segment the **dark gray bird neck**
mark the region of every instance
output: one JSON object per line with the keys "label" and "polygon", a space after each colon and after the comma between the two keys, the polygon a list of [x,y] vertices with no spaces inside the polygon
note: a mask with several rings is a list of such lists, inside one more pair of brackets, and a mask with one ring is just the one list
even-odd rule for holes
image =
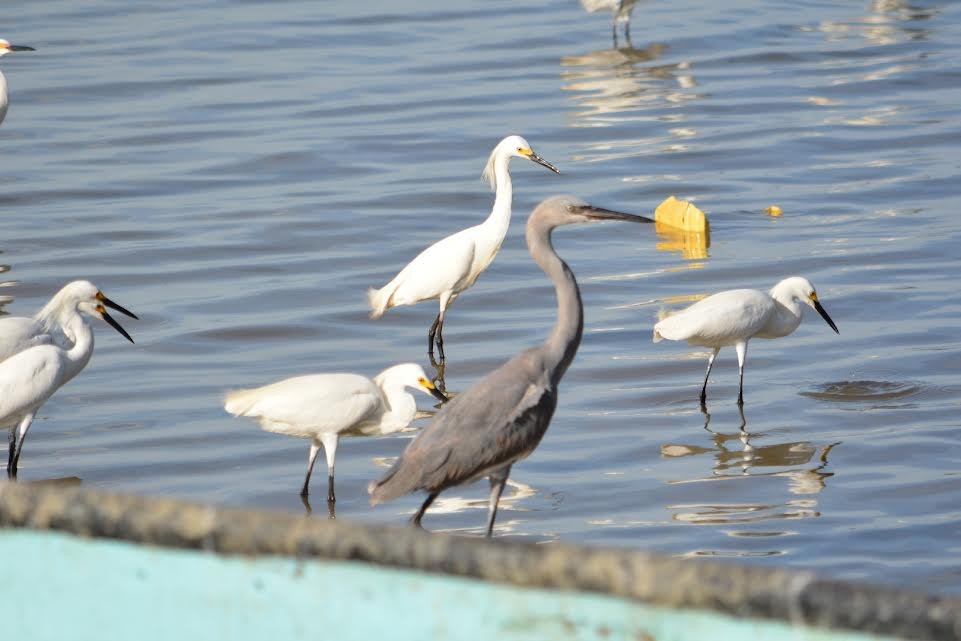
{"label": "dark gray bird neck", "polygon": [[560,380],[573,360],[583,335],[583,314],[580,293],[573,273],[568,266],[558,255],[554,249],[551,240],[551,233],[556,225],[553,221],[544,220],[538,216],[532,215],[527,225],[526,236],[528,247],[534,260],[552,280],[556,291],[558,309],[556,322],[550,335],[542,347],[546,368],[551,378],[551,382],[556,385]]}

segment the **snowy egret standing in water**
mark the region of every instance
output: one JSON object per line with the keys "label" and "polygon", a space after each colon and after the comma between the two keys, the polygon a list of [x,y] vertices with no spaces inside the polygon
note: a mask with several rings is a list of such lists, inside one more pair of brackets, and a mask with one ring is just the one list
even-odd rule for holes
{"label": "snowy egret standing in water", "polygon": [[444,402],[448,398],[437,390],[418,364],[406,363],[386,369],[371,380],[359,375],[347,373],[329,373],[295,377],[257,388],[230,391],[225,398],[225,410],[236,416],[245,416],[257,419],[264,430],[299,437],[312,439],[307,470],[301,493],[305,498],[308,494],[311,473],[319,448],[324,447],[328,469],[328,502],[335,503],[334,480],[335,455],[340,434],[385,434],[405,428],[413,419],[417,411],[415,398],[404,388],[420,389]]}
{"label": "snowy egret standing in water", "polygon": [[653,339],[656,343],[662,339],[687,341],[691,344],[713,348],[700,396],[701,405],[705,404],[707,383],[715,358],[722,347],[733,345],[737,353],[740,375],[738,404],[743,405],[743,379],[748,341],[752,338],[779,338],[793,333],[802,321],[802,303],[816,310],[835,332],[839,333],[835,324],[820,303],[813,285],[806,278],[795,276],[780,281],[769,292],[747,289],[723,291],[703,299],[683,310],[668,316],[654,326]]}
{"label": "snowy egret standing in water", "polygon": [[584,9],[591,13],[599,11],[611,11],[613,18],[612,30],[614,46],[617,47],[617,24],[624,24],[624,33],[626,41],[630,46],[630,24],[631,16],[636,0],[580,0]]}
{"label": "snowy egret standing in water", "polygon": [[440,359],[444,360],[443,327],[446,310],[461,292],[471,287],[479,276],[493,261],[505,237],[511,217],[512,185],[509,170],[510,159],[514,157],[526,158],[557,173],[557,168],[537,155],[523,137],[513,135],[505,138],[494,148],[482,174],[496,191],[495,200],[491,213],[484,222],[449,236],[426,248],[386,285],[379,289],[369,288],[368,296],[371,318],[379,318],[386,310],[399,305],[408,305],[435,298],[439,299],[439,312],[428,333],[428,352],[432,360],[435,337]]}
{"label": "snowy egret standing in water", "polygon": [[[6,79],[2,72],[0,72],[0,125],[3,122],[8,108],[8,96]],[[35,51],[32,47],[21,45],[14,45],[5,40],[0,39],[0,57],[10,52],[27,51]]]}
{"label": "snowy egret standing in water", "polygon": [[11,317],[0,319],[0,427],[9,427],[8,477],[16,477],[18,463],[25,437],[39,408],[62,386],[79,373],[91,359],[94,346],[93,331],[82,313],[101,318],[131,342],[132,338],[106,311],[107,306],[135,319],[135,315],[107,298],[98,288],[88,281],[74,281],[60,290],[35,318]]}
{"label": "snowy egret standing in water", "polygon": [[527,221],[526,238],[531,255],[553,282],[557,298],[557,320],[547,342],[522,352],[447,403],[406,449],[400,458],[381,480],[370,484],[371,504],[378,504],[417,490],[426,490],[429,494],[411,522],[418,527],[425,512],[438,495],[447,488],[487,477],[491,488],[486,536],[492,535],[498,502],[514,463],[525,458],[534,451],[547,429],[556,406],[558,384],[574,358],[583,333],[583,311],[578,286],[571,270],[555,251],[550,240],[554,227],[575,223],[612,220],[652,223],[650,219],[594,207],[572,196],[555,196],[540,203]]}

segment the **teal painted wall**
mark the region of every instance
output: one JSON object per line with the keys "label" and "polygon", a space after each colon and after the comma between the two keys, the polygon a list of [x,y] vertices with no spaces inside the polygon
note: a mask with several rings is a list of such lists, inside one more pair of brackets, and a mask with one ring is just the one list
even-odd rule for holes
{"label": "teal painted wall", "polygon": [[186,550],[144,546],[110,540],[79,538],[59,533],[1,529],[0,636],[17,641],[108,641],[112,640],[257,641],[322,639],[326,641],[410,641],[449,640],[548,641],[629,639],[635,641],[881,641],[881,637],[813,630],[758,620],[738,620],[713,613],[664,609],[596,594],[536,590],[355,563],[273,557],[228,557]]}

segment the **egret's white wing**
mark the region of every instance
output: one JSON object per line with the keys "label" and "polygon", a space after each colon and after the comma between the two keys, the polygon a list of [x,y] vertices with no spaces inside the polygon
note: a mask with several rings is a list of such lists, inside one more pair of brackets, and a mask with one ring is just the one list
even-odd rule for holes
{"label": "egret's white wing", "polygon": [[425,249],[406,266],[393,281],[397,283],[390,300],[390,306],[410,304],[437,297],[445,291],[459,292],[471,284],[472,268],[474,261],[475,243],[473,239],[474,228],[469,228],[447,237]]}
{"label": "egret's white wing", "polygon": [[0,426],[7,427],[18,422],[22,415],[39,407],[57,390],[62,381],[63,366],[59,348],[48,345],[41,345],[20,352],[0,363]]}
{"label": "egret's white wing", "polygon": [[235,415],[257,418],[265,430],[304,437],[308,437],[325,432],[342,432],[376,420],[383,411],[384,403],[380,389],[369,379],[355,374],[319,374],[290,378],[260,388],[230,392],[226,398],[225,409]]}
{"label": "egret's white wing", "polygon": [[705,344],[709,346],[723,345],[743,337],[752,335],[764,327],[774,310],[774,302],[766,293],[757,290],[744,289],[724,291],[700,300],[688,308],[666,318],[655,325],[655,332],[670,340],[687,340],[695,344]]}
{"label": "egret's white wing", "polygon": [[55,343],[52,335],[46,331],[42,323],[32,318],[24,317],[9,317],[0,319],[0,363],[14,355],[35,346]]}

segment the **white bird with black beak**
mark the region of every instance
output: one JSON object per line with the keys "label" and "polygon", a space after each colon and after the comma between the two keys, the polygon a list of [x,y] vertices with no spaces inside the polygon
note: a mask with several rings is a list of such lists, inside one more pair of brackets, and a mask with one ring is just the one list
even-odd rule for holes
{"label": "white bird with black beak", "polygon": [[493,149],[482,175],[495,190],[495,200],[491,213],[483,223],[463,230],[441,240],[422,251],[386,285],[379,289],[370,288],[367,293],[371,319],[379,318],[386,310],[399,305],[409,305],[435,298],[439,300],[439,312],[428,333],[428,352],[432,360],[435,337],[440,359],[444,361],[443,328],[446,310],[459,294],[472,286],[480,275],[491,263],[499,250],[508,230],[512,211],[512,185],[509,170],[510,160],[515,157],[528,159],[559,174],[558,169],[535,153],[528,142],[521,136],[513,135],[505,138]]}
{"label": "white bird with black beak", "polygon": [[83,314],[101,318],[131,342],[132,338],[106,311],[107,306],[135,319],[135,315],[106,297],[98,288],[88,281],[74,281],[62,288],[34,318],[10,317],[0,319],[0,428],[9,427],[8,477],[16,477],[18,463],[25,437],[39,408],[62,386],[82,371],[91,358],[94,347],[93,331]]}
{"label": "white bird with black beak", "polygon": [[752,338],[774,339],[786,336],[794,332],[803,320],[803,304],[815,310],[835,332],[839,333],[836,325],[820,303],[813,285],[803,277],[795,276],[780,281],[769,292],[747,289],[723,291],[700,300],[684,310],[669,315],[654,326],[653,341],[658,343],[661,339],[686,340],[689,344],[713,348],[700,396],[702,407],[706,401],[706,386],[715,359],[721,348],[734,345],[738,357],[740,378],[738,404],[743,406],[743,379],[748,341]]}
{"label": "white bird with black beak", "polygon": [[[7,83],[4,75],[0,71],[0,124],[2,124],[7,112],[9,102],[8,98]],[[0,39],[0,57],[11,52],[26,51],[35,51],[32,47],[21,45],[14,45],[5,40]]]}
{"label": "white bird with black beak", "polygon": [[340,434],[355,434],[366,435],[387,434],[405,428],[417,414],[416,400],[405,388],[417,389],[430,394],[442,402],[448,399],[426,376],[421,366],[414,363],[405,363],[390,367],[371,379],[352,373],[326,373],[293,377],[257,388],[231,391],[225,397],[225,410],[234,415],[257,419],[265,431],[311,439],[307,470],[301,492],[302,497],[308,496],[311,473],[320,447],[325,450],[328,469],[328,503],[335,503],[334,478],[335,457]]}

